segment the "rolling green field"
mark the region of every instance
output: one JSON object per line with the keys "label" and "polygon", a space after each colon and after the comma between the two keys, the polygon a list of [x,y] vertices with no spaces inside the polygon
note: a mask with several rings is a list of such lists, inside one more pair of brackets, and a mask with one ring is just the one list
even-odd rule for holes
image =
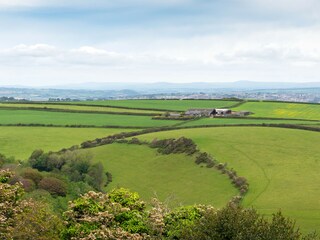
{"label": "rolling green field", "polygon": [[161,114],[161,112],[157,111],[144,110],[128,109],[118,108],[112,107],[108,107],[100,106],[102,107],[94,106],[80,106],[68,104],[69,105],[53,104],[43,104],[45,103],[38,104],[34,103],[30,104],[26,103],[0,103],[0,109],[1,107],[10,108],[32,108],[53,109],[66,110],[81,111],[85,111],[106,112],[113,112],[117,113],[122,112],[134,114],[144,113],[145,114]]}
{"label": "rolling green field", "polygon": [[191,108],[219,108],[231,106],[239,102],[234,101],[214,100],[108,100],[104,101],[93,101],[73,102],[69,102],[75,104],[79,103],[84,104],[89,104],[105,106],[112,106],[119,107],[134,108],[157,109],[163,110],[178,111],[184,111]]}
{"label": "rolling green field", "polygon": [[13,156],[21,160],[28,158],[34,149],[42,149],[45,151],[57,151],[61,149],[77,145],[87,140],[91,140],[99,137],[103,137],[117,133],[124,132],[135,131],[132,129],[123,129],[81,128],[58,128],[36,127],[0,127],[0,153],[4,154],[7,156]]}
{"label": "rolling green field", "polygon": [[104,163],[106,169],[112,173],[113,181],[106,189],[112,189],[116,187],[125,187],[138,192],[141,197],[147,201],[156,196],[162,201],[169,200],[169,204],[175,206],[179,205],[204,204],[212,204],[217,207],[221,207],[239,192],[231,185],[226,175],[222,175],[216,170],[198,166],[194,163],[194,159],[188,156],[180,154],[164,155],[158,154],[156,150],[145,146],[121,144],[113,144],[99,147],[88,150],[83,150],[92,152],[96,161],[100,161]]}
{"label": "rolling green field", "polygon": [[[320,137],[319,132],[300,130],[263,127],[215,127],[213,128],[193,128],[159,132],[138,136],[142,139],[187,137],[193,139],[202,151],[209,152],[221,162],[227,162],[229,168],[235,169],[239,175],[247,178],[250,185],[249,190],[243,201],[243,206],[254,207],[267,216],[280,209],[288,216],[294,218],[304,231],[320,230],[320,184],[320,151],[319,147]],[[115,129],[101,128],[37,127],[0,127],[0,153],[23,160],[28,158],[33,150],[57,151],[85,141],[121,132],[135,131],[131,129],[122,129],[128,127],[146,128],[167,126],[194,127],[203,125],[270,124],[294,124],[320,128],[320,105],[265,102],[247,102],[232,110],[248,110],[254,112],[253,117],[270,118],[288,118],[288,120],[277,119],[205,118],[190,121],[164,120],[152,120],[151,116],[87,113],[55,112],[26,109],[0,109],[0,124],[33,124],[74,125],[107,126],[120,127]],[[161,200],[169,199],[172,205],[197,203],[212,204],[217,207],[224,206],[232,196],[236,195],[237,191],[230,183],[229,179],[215,170],[197,166],[191,157],[183,155],[160,155],[156,151],[145,146],[118,144],[113,144],[90,149],[96,160],[102,161],[106,169],[112,173],[113,179],[107,190],[119,186],[126,187],[138,192],[144,200],[148,200],[156,193]],[[77,111],[105,111],[139,113],[153,113],[152,110],[135,110],[129,108],[162,109],[181,111],[191,108],[205,108],[226,107],[238,103],[233,101],[204,100],[120,100],[118,101],[97,101],[81,102],[81,104],[96,104],[102,107],[87,106],[31,104],[14,104],[16,108],[26,107],[66,109]],[[13,104],[0,104],[0,106],[9,107]],[[300,121],[295,119],[306,119]],[[122,107],[129,109],[115,108]],[[114,107],[104,107],[109,105]]]}
{"label": "rolling green field", "polygon": [[264,119],[258,119],[250,118],[246,119],[240,118],[239,119],[235,118],[202,118],[200,119],[191,121],[187,121],[179,126],[191,126],[212,125],[222,125],[247,124],[289,124],[306,125],[306,126],[315,124],[315,122],[311,121],[288,120],[280,120],[274,119],[276,120]]}
{"label": "rolling green field", "polygon": [[254,114],[250,116],[258,117],[262,117],[283,118],[307,119],[316,120],[320,120],[320,104],[308,104],[292,103],[270,102],[247,102],[237,107],[232,109],[236,111],[241,110],[248,110],[254,113]]}
{"label": "rolling green field", "polygon": [[155,138],[165,138],[185,136],[194,140],[202,150],[210,153],[214,156],[221,162],[227,162],[229,167],[236,169],[239,175],[247,178],[250,184],[249,191],[244,199],[243,204],[248,207],[253,206],[258,209],[261,213],[269,214],[280,209],[287,215],[294,218],[304,231],[320,230],[320,189],[319,185],[320,177],[319,173],[320,169],[320,151],[319,147],[320,137],[319,133],[315,132],[300,130],[256,127],[232,127],[228,128],[219,128],[187,129],[149,134],[138,137],[144,139],[151,140]]}
{"label": "rolling green field", "polygon": [[160,126],[173,125],[181,121],[169,120],[152,120],[150,116],[117,115],[113,114],[104,114],[82,113],[53,112],[40,111],[32,110],[0,110],[0,124],[43,124],[66,125],[82,125],[105,126],[121,126],[126,127],[130,126],[137,127],[155,127]]}

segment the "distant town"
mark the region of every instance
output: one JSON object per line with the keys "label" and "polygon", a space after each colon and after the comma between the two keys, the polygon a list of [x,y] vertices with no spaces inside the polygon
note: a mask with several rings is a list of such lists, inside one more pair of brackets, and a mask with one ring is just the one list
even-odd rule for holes
{"label": "distant town", "polygon": [[185,91],[181,92],[177,91],[171,92],[170,90],[161,92],[155,92],[151,90],[146,91],[130,90],[91,90],[51,89],[27,88],[6,88],[2,87],[0,90],[0,101],[68,101],[89,100],[128,99],[228,99],[232,98],[241,99],[271,100],[297,102],[320,103],[320,88],[305,88],[283,89],[263,89],[253,90],[215,89],[204,91]]}

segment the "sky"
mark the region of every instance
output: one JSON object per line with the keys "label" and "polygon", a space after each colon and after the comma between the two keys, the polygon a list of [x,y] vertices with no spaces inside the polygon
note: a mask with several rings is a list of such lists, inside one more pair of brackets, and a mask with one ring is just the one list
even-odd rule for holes
{"label": "sky", "polygon": [[320,82],[320,0],[89,0],[0,0],[0,85],[50,86],[88,82],[138,82],[142,83],[163,82],[230,82],[244,80],[267,82]]}

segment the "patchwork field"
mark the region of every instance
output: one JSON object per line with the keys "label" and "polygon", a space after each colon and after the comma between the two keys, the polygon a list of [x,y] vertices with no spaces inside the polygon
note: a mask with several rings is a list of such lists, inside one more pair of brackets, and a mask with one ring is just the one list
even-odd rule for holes
{"label": "patchwork field", "polygon": [[43,124],[66,125],[82,125],[105,126],[121,126],[126,127],[130,126],[137,127],[155,127],[160,126],[173,125],[178,123],[181,121],[169,120],[152,120],[150,116],[119,115],[113,114],[105,114],[83,113],[54,112],[39,111],[32,110],[0,110],[0,124]]}
{"label": "patchwork field", "polygon": [[320,104],[310,104],[292,103],[270,102],[247,102],[237,107],[232,110],[248,110],[254,113],[254,114],[250,116],[259,117],[263,117],[284,118],[307,119],[316,120],[320,120]]}
{"label": "patchwork field", "polygon": [[104,101],[95,101],[73,102],[69,102],[75,104],[81,103],[82,104],[86,104],[106,106],[123,107],[130,108],[134,108],[157,109],[161,110],[180,111],[184,111],[191,108],[217,108],[228,107],[238,103],[237,101],[212,100],[108,100]]}
{"label": "patchwork field", "polygon": [[65,105],[61,104],[47,104],[43,103],[39,104],[34,103],[30,104],[26,103],[0,103],[0,108],[27,108],[25,109],[40,108],[45,110],[48,109],[66,110],[79,111],[86,111],[91,112],[89,111],[98,112],[105,112],[109,113],[110,112],[119,113],[140,114],[161,114],[161,112],[157,111],[144,110],[128,109],[119,108],[113,107],[108,107],[100,106],[102,107],[94,106],[80,106],[68,104]]}
{"label": "patchwork field", "polygon": [[202,151],[208,152],[214,156],[221,162],[227,162],[229,167],[236,169],[239,175],[244,176],[248,179],[250,185],[249,191],[245,197],[243,204],[248,207],[253,206],[263,213],[269,214],[280,209],[287,215],[296,219],[298,224],[305,231],[320,230],[320,190],[319,185],[320,177],[319,173],[320,169],[320,151],[319,147],[320,137],[319,133],[308,131],[287,129],[252,127],[232,127],[228,128],[218,128],[188,129],[156,133],[140,136],[141,139],[151,140],[155,138],[165,138],[185,136],[193,139],[198,145]]}
{"label": "patchwork field", "polygon": [[[159,113],[151,110],[136,110],[132,108],[157,109],[166,109],[170,111],[181,111],[191,108],[220,108],[235,105],[237,101],[203,100],[121,100],[117,101],[101,101],[77,102],[88,106],[49,104],[14,104],[1,103],[0,107],[26,108],[25,110],[17,109],[0,109],[0,124],[39,124],[64,126],[69,125],[112,126],[116,129],[103,128],[33,127],[0,127],[0,153],[23,160],[28,158],[33,150],[40,149],[47,151],[55,151],[90,140],[121,132],[135,131],[131,128],[147,128],[169,126],[191,127],[186,129],[154,133],[138,136],[142,139],[189,137],[193,139],[202,151],[209,152],[221,162],[227,162],[229,168],[235,169],[239,175],[247,178],[250,185],[249,191],[243,200],[243,205],[249,207],[253,206],[262,213],[268,215],[280,209],[288,216],[294,218],[304,231],[320,230],[320,184],[320,151],[319,147],[320,137],[319,132],[265,127],[237,127],[191,128],[205,125],[274,124],[291,124],[307,126],[320,129],[320,105],[265,102],[248,102],[233,109],[254,111],[252,117],[271,118],[288,118],[288,120],[277,119],[205,118],[190,121],[164,120],[152,120],[152,116],[124,115],[116,114],[117,112],[138,113]],[[94,155],[96,161],[102,161],[106,169],[112,173],[113,181],[106,189],[122,186],[138,192],[146,201],[156,194],[162,200],[168,199],[171,205],[200,203],[213,205],[217,207],[223,206],[238,192],[230,183],[229,179],[215,170],[197,166],[191,158],[184,155],[160,155],[156,151],[145,146],[118,144],[113,144],[89,149]],[[61,110],[86,111],[93,113],[53,112],[50,108]],[[44,109],[40,110],[27,109],[32,107]],[[92,111],[106,112],[104,114],[94,113]],[[114,114],[107,114],[111,110]],[[96,107],[91,104],[101,105]]]}
{"label": "patchwork field", "polygon": [[25,159],[29,157],[33,150],[38,149],[42,149],[45,151],[57,151],[61,149],[77,145],[87,140],[94,139],[98,137],[103,137],[117,133],[124,132],[135,131],[132,129],[122,129],[88,128],[64,128],[32,127],[0,127],[0,153],[4,154],[8,156],[13,156],[19,159]]}
{"label": "patchwork field", "polygon": [[221,207],[239,192],[232,186],[227,176],[221,174],[216,170],[196,165],[193,158],[180,154],[164,155],[158,154],[156,150],[145,146],[121,144],[111,144],[83,151],[89,151],[93,153],[96,161],[100,161],[104,163],[106,169],[112,173],[113,181],[106,189],[112,189],[116,187],[125,187],[138,192],[143,199],[147,201],[156,196],[163,201],[168,200],[168,204],[176,206],[178,205],[205,204],[212,204],[217,207]]}

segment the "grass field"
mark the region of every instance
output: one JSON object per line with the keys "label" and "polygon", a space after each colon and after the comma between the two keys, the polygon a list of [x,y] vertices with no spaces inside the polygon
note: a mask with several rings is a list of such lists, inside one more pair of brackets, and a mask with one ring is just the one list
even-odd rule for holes
{"label": "grass field", "polygon": [[264,124],[262,123],[271,124],[289,124],[306,125],[306,126],[315,124],[315,122],[311,121],[288,120],[276,120],[260,119],[256,119],[252,118],[244,119],[238,118],[240,119],[234,118],[200,118],[202,119],[192,121],[188,121],[181,125],[179,126],[191,126],[212,125],[220,125],[224,124],[228,125],[239,124]]}
{"label": "grass field", "polygon": [[212,100],[107,100],[105,101],[92,101],[74,102],[70,102],[72,103],[91,104],[105,106],[125,107],[130,108],[136,108],[157,109],[175,111],[184,111],[190,108],[219,108],[231,106],[239,102],[234,101]]}
{"label": "grass field", "polygon": [[232,127],[228,128],[219,128],[187,129],[149,134],[139,137],[142,139],[165,138],[185,136],[194,139],[202,151],[206,151],[210,153],[222,162],[227,162],[229,167],[236,169],[238,174],[247,178],[250,185],[249,191],[244,200],[243,205],[250,207],[253,206],[258,209],[261,213],[269,214],[280,209],[288,216],[295,218],[304,231],[320,230],[320,189],[319,185],[320,179],[320,151],[319,147],[320,137],[319,133],[315,132],[299,130],[271,128],[251,127]]}
{"label": "grass field", "polygon": [[320,120],[320,104],[310,104],[288,103],[284,103],[278,102],[280,103],[270,102],[247,102],[237,107],[232,110],[248,110],[254,113],[253,117],[263,117],[284,118],[307,119],[316,120]]}
{"label": "grass field", "polygon": [[117,115],[111,114],[76,113],[56,112],[37,111],[35,110],[0,110],[0,124],[16,124],[20,123],[27,124],[43,124],[66,125],[83,125],[106,126],[119,126],[148,127],[152,127],[169,125],[173,125],[181,121],[169,120],[152,120],[150,116]]}
{"label": "grass field", "polygon": [[0,127],[0,153],[10,156],[14,156],[18,159],[24,159],[28,158],[33,150],[38,149],[42,149],[45,151],[58,151],[58,150],[80,144],[84,141],[94,139],[98,137],[104,137],[113,134],[122,132],[135,131],[131,129],[115,129],[81,128],[56,128],[34,127]]}
{"label": "grass field", "polygon": [[148,201],[156,195],[163,201],[170,198],[169,204],[176,206],[181,204],[185,205],[198,204],[212,204],[217,207],[221,207],[235,195],[239,192],[235,189],[231,184],[228,178],[217,171],[196,165],[191,157],[182,154],[166,155],[158,154],[156,150],[145,146],[121,144],[111,144],[88,150],[94,154],[95,160],[103,162],[106,169],[112,173],[113,181],[107,188],[110,189],[117,187],[125,187],[138,192],[143,199]]}
{"label": "grass field", "polygon": [[79,106],[68,104],[69,105],[49,104],[43,104],[45,103],[38,104],[32,103],[34,104],[22,103],[13,103],[15,104],[9,103],[0,103],[0,109],[1,107],[12,108],[35,108],[50,109],[54,109],[80,111],[88,111],[109,112],[116,112],[114,113],[122,112],[134,114],[136,113],[155,114],[160,114],[162,113],[158,111],[142,110],[128,109],[108,107],[100,106],[102,107],[94,106]]}

